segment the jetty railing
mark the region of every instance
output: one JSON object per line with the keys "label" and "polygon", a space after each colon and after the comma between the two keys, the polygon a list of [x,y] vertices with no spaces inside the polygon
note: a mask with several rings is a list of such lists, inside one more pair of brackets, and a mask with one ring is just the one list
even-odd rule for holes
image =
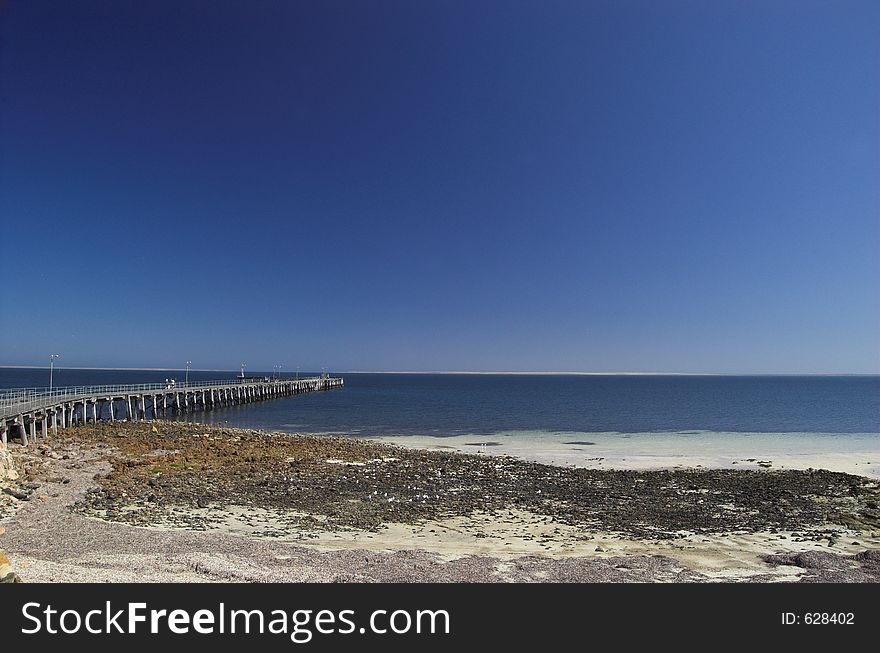
{"label": "jetty railing", "polygon": [[124,419],[133,421],[163,419],[170,414],[178,415],[220,407],[266,400],[343,387],[343,379],[325,374],[318,377],[288,378],[246,377],[218,380],[183,382],[169,381],[162,383],[75,386],[43,388],[9,388],[0,390],[0,442],[5,448],[10,433],[17,434],[23,445],[37,439],[38,427],[44,439],[51,432],[77,425],[109,420]]}
{"label": "jetty railing", "polygon": [[[133,384],[96,385],[17,388],[0,389],[0,400],[10,397],[27,396],[55,396],[59,394],[78,394],[133,393],[140,391],[157,390],[173,388],[192,388],[239,384],[243,381],[237,377],[232,379],[203,381]],[[249,377],[244,379],[244,383],[262,383],[318,380],[322,377],[302,377],[298,379],[288,378],[265,379],[261,377]]]}
{"label": "jetty railing", "polygon": [[95,385],[83,386],[41,387],[0,389],[0,416],[22,412],[27,412],[35,407],[43,405],[53,400],[60,402],[73,400],[85,396],[118,396],[177,390],[195,390],[222,386],[249,385],[298,382],[304,383],[320,381],[322,377],[302,377],[298,379],[283,378],[279,379],[247,378],[243,379],[237,378],[221,380],[136,384]]}

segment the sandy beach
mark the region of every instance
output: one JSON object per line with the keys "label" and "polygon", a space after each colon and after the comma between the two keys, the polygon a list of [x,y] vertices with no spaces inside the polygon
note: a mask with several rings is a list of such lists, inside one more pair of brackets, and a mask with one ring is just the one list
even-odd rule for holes
{"label": "sandy beach", "polygon": [[791,469],[788,465],[714,468],[680,458],[673,467],[595,469],[536,463],[480,448],[475,454],[408,448],[354,438],[310,437],[173,422],[97,424],[71,429],[27,449],[9,444],[14,466],[0,493],[0,547],[23,582],[90,581],[409,581],[609,581],[620,582],[783,581],[877,581],[880,577],[880,489],[874,478],[840,471]]}
{"label": "sandy beach", "polygon": [[749,433],[708,431],[620,433],[556,433],[515,431],[486,436],[460,435],[439,437],[421,436],[388,436],[377,438],[380,442],[421,449],[509,456],[537,462],[594,469],[647,470],[693,468],[707,468],[795,470],[824,469],[880,479],[880,446],[876,433],[838,435],[823,433]]}

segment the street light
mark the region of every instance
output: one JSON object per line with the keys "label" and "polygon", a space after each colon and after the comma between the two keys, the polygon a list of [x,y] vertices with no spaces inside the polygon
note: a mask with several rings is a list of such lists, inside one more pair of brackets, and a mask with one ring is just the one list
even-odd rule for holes
{"label": "street light", "polygon": [[245,378],[245,372],[244,372],[246,365],[247,364],[243,362],[242,364],[241,362],[241,369],[240,378],[243,379]]}
{"label": "street light", "polygon": [[61,357],[60,354],[50,354],[50,383],[49,388],[51,393],[53,386],[54,360]]}
{"label": "street light", "polygon": [[192,361],[186,361],[186,370],[185,381],[185,385],[188,385],[188,376],[190,367],[192,363]]}
{"label": "street light", "polygon": [[299,364],[296,368],[297,372],[296,373],[296,379],[298,382],[299,377],[299,373],[300,367]]}

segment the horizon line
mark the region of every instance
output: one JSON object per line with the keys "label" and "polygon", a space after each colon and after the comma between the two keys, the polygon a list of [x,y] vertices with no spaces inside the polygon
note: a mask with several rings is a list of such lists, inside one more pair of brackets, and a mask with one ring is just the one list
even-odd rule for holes
{"label": "horizon line", "polygon": [[413,371],[381,371],[359,370],[344,370],[336,373],[367,374],[392,374],[475,375],[544,375],[567,376],[880,376],[880,371],[876,372],[706,372],[684,371],[467,371],[445,370]]}
{"label": "horizon line", "polygon": [[[705,372],[683,371],[478,371],[456,370],[350,370],[338,370],[336,374],[385,374],[408,375],[476,375],[543,376],[880,376],[880,371],[876,372]],[[184,372],[187,368],[159,367],[64,367],[55,365],[55,370],[116,371],[165,371]],[[48,369],[47,365],[0,365],[0,369]],[[189,372],[239,372],[239,369],[207,368],[191,368]],[[255,369],[252,373],[263,372]]]}

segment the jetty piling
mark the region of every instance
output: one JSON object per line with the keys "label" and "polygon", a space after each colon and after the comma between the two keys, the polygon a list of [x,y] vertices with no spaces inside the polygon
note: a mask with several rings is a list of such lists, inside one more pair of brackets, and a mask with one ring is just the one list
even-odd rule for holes
{"label": "jetty piling", "polygon": [[209,410],[214,408],[286,397],[317,391],[324,391],[343,387],[344,382],[342,378],[323,375],[319,377],[296,379],[237,378],[233,380],[183,383],[37,388],[25,388],[0,390],[0,439],[5,447],[9,437],[18,437],[22,445],[26,446],[32,441],[36,442],[38,423],[43,440],[47,439],[50,426],[53,434],[77,424],[97,423],[104,420],[115,421],[119,417],[114,406],[120,401],[128,421],[163,419],[170,414],[179,415]]}

